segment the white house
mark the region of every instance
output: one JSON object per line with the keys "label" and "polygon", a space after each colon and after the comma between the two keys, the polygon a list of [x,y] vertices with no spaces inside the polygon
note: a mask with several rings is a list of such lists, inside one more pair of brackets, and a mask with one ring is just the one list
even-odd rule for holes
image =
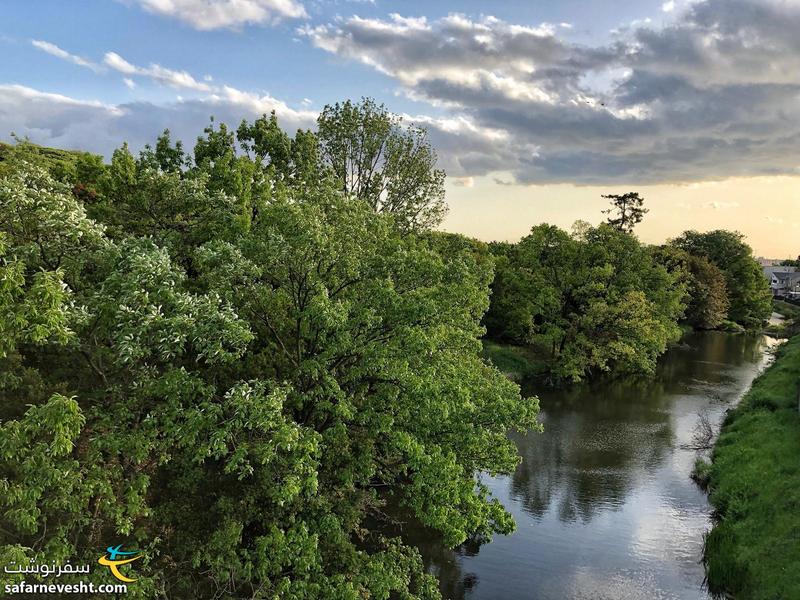
{"label": "white house", "polygon": [[784,296],[800,294],[800,272],[798,272],[796,267],[779,265],[772,266],[763,266],[764,274],[769,281],[774,296]]}

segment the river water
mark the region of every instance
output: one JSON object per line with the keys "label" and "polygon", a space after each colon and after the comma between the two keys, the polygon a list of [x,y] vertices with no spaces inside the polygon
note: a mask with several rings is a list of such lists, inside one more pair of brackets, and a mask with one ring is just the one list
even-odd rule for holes
{"label": "river water", "polygon": [[775,343],[766,337],[707,332],[691,334],[662,357],[656,377],[645,381],[621,381],[556,391],[532,387],[524,391],[540,396],[545,433],[514,436],[523,460],[513,476],[486,479],[491,490],[515,516],[518,531],[509,536],[496,536],[490,545],[466,545],[454,551],[442,547],[428,531],[408,525],[404,534],[421,549],[429,571],[439,577],[444,597],[455,599],[610,600],[707,599],[701,561],[703,535],[710,527],[710,508],[706,496],[689,477],[698,451],[684,447],[696,441],[694,432],[703,414],[715,425],[722,420],[725,410],[738,400],[754,378],[772,360],[768,348]]}

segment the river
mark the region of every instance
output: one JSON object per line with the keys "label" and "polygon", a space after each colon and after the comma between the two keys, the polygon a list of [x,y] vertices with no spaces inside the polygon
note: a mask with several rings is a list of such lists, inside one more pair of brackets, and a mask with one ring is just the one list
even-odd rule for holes
{"label": "river", "polygon": [[481,546],[467,544],[454,551],[443,548],[427,530],[407,525],[405,535],[421,549],[428,570],[440,579],[443,596],[453,599],[610,600],[707,599],[701,555],[704,534],[710,527],[710,507],[705,494],[689,477],[698,452],[685,446],[692,443],[695,429],[703,414],[714,424],[720,423],[726,409],[738,401],[753,379],[772,360],[768,348],[776,343],[765,337],[708,332],[690,334],[662,357],[656,376],[649,380],[614,382],[554,391],[531,386],[525,392],[540,396],[545,433],[514,436],[523,460],[513,476],[485,479],[487,485],[516,518],[517,531],[509,536],[496,536],[492,542]]}

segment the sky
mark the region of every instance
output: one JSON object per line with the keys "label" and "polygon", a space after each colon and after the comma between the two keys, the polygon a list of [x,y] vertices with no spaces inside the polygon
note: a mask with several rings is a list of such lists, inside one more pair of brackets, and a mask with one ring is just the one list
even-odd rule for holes
{"label": "sky", "polygon": [[310,128],[324,105],[349,98],[374,97],[409,122],[425,127],[447,174],[448,216],[442,227],[486,240],[517,240],[538,223],[550,222],[568,229],[575,220],[600,222],[604,194],[639,191],[650,210],[637,232],[644,241],[657,244],[687,229],[731,228],[743,232],[758,255],[778,258],[798,256],[800,244],[800,0],[541,0],[480,2],[476,0],[115,0],[3,0],[0,4],[0,140],[10,140],[12,132],[41,144],[109,154],[125,140],[136,150],[167,128],[190,147],[211,116],[233,125],[274,109],[285,129]]}

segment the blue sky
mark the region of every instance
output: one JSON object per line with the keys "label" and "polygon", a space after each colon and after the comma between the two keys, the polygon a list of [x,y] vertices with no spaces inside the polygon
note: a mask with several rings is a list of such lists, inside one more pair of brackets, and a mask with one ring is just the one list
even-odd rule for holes
{"label": "blue sky", "polygon": [[86,100],[120,103],[133,100],[170,101],[178,95],[188,97],[187,91],[137,80],[137,90],[128,89],[118,71],[97,73],[49,55],[32,45],[31,40],[47,41],[72,54],[102,64],[105,53],[113,50],[135,65],[159,64],[171,69],[187,71],[199,79],[206,75],[240,89],[267,93],[297,106],[308,97],[318,106],[355,95],[369,95],[391,103],[395,111],[419,108],[405,97],[396,95],[392,79],[361,65],[347,63],[314,47],[296,33],[299,26],[330,23],[356,15],[367,18],[387,19],[394,13],[434,20],[456,12],[478,18],[486,13],[510,22],[535,26],[545,22],[573,24],[570,38],[586,42],[608,40],[610,30],[638,19],[661,18],[660,2],[643,1],[602,2],[581,0],[492,3],[490,14],[486,12],[487,3],[474,0],[455,2],[317,1],[304,4],[308,18],[284,18],[276,23],[243,23],[202,31],[186,21],[147,10],[135,1],[89,0],[66,3],[62,0],[17,1],[5,0],[0,28],[0,42],[5,58],[0,65],[0,75],[4,83],[17,83]]}
{"label": "blue sky", "polygon": [[[594,215],[594,203],[558,212],[549,202],[563,209],[570,199],[630,187],[674,190],[663,214],[664,224],[649,235],[665,237],[681,226],[668,211],[693,214],[690,222],[748,223],[758,203],[718,195],[730,184],[764,190],[762,178],[779,178],[786,196],[765,234],[764,248],[777,229],[785,239],[800,232],[796,190],[800,156],[800,0],[579,0],[522,2],[342,0],[87,0],[77,2],[4,0],[0,30],[0,139],[9,139],[11,131],[41,144],[89,150],[107,155],[125,140],[138,149],[166,127],[190,145],[212,115],[232,124],[274,109],[286,128],[313,127],[317,112],[328,102],[371,95],[408,120],[427,128],[449,178],[450,227],[483,237],[513,238],[525,232],[514,215],[553,221],[566,226],[573,216]],[[498,223],[489,232],[474,224],[489,207]],[[703,203],[688,199],[687,192],[705,186]]]}

